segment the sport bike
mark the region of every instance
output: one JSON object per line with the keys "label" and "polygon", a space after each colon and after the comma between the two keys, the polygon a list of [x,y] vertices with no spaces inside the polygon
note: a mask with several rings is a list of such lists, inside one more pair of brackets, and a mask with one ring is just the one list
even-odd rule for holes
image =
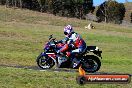
{"label": "sport bike", "polygon": [[[58,40],[57,42],[55,37],[54,39],[52,34],[51,36],[50,34],[48,42],[44,45],[44,51],[37,57],[36,61],[38,66],[43,69],[49,69],[56,65],[59,68],[72,68],[73,61],[70,60],[72,59],[65,54],[67,53],[59,54],[57,52],[58,50],[64,46],[64,44],[63,43],[59,43]],[[80,53],[76,55],[79,59],[79,64],[74,68],[77,69],[80,67],[78,66],[82,66],[82,67],[86,72],[90,72],[92,73],[98,71],[100,69],[101,63],[100,59],[102,59],[101,55],[102,51],[101,50],[100,51],[98,47],[94,46],[87,46],[87,47],[84,51],[83,53]],[[73,48],[71,47],[70,49],[69,47],[67,51],[69,51]]]}

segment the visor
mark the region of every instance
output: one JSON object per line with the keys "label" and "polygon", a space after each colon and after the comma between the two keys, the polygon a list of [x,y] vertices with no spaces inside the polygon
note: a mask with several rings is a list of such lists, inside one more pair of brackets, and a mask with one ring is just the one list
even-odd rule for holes
{"label": "visor", "polygon": [[68,35],[68,33],[66,32],[63,33],[66,35]]}

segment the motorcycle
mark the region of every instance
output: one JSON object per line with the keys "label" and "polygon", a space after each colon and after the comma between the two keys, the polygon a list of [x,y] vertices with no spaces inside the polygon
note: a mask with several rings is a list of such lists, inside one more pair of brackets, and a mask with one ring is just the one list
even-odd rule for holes
{"label": "motorcycle", "polygon": [[[58,50],[65,45],[63,43],[59,43],[59,42],[55,40],[57,39],[52,37],[54,36],[52,35],[49,36],[49,41],[45,44],[44,49],[44,51],[37,57],[36,61],[38,66],[43,69],[49,69],[53,67],[55,65],[59,68],[72,68],[72,63],[71,58],[66,55],[66,53],[64,54],[58,54],[57,51]],[[79,63],[76,67],[75,69],[78,69],[80,65],[86,72],[88,72],[92,73],[98,71],[100,69],[101,63],[100,59],[102,59],[101,55],[102,51],[100,51],[98,47],[94,46],[87,46],[87,47],[84,51],[83,53],[80,53],[77,55],[79,59]],[[69,48],[69,52],[70,50],[72,48]],[[90,54],[91,53],[93,54]]]}

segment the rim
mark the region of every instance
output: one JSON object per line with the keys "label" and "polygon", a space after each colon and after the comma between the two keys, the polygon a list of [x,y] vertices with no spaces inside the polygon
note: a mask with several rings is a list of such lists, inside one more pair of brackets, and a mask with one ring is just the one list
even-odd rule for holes
{"label": "rim", "polygon": [[77,83],[81,85],[85,84],[86,80],[85,77],[81,76],[80,75],[77,79]]}
{"label": "rim", "polygon": [[40,57],[39,62],[38,62],[40,67],[44,69],[46,69],[50,68],[54,65],[52,61],[52,59],[48,58],[45,57],[45,56],[41,56],[43,57]]}
{"label": "rim", "polygon": [[85,69],[88,71],[93,71],[97,70],[98,66],[98,63],[92,59],[90,59],[87,61],[86,62],[84,65]]}

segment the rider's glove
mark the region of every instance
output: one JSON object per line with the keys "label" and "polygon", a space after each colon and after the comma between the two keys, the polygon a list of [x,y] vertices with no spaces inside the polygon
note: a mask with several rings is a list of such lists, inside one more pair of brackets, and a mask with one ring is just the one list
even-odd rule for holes
{"label": "rider's glove", "polygon": [[59,41],[55,41],[55,44],[59,43],[57,42]]}
{"label": "rider's glove", "polygon": [[72,44],[69,44],[69,46],[72,50],[73,49],[76,47]]}
{"label": "rider's glove", "polygon": [[60,50],[58,50],[57,53],[58,55],[60,52]]}

